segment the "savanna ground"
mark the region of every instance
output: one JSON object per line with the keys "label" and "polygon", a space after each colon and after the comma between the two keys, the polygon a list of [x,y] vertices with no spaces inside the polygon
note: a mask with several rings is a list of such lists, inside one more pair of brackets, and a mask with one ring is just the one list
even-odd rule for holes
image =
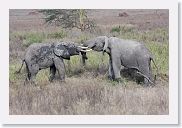
{"label": "savanna ground", "polygon": [[[168,29],[168,10],[89,10],[89,17],[95,20],[98,29],[93,33],[85,32],[75,29],[70,30],[44,24],[43,15],[36,12],[36,10],[10,10],[9,31],[9,114],[16,114],[20,115],[25,114],[61,114],[59,115],[66,114],[72,115],[77,114],[108,114],[115,115],[122,114],[126,115],[137,114],[149,114],[153,115],[158,114],[169,114],[168,83],[169,74],[168,71],[169,50]],[[48,82],[49,70],[41,70],[36,77],[37,86],[32,86],[30,85],[24,86],[24,82],[26,75],[25,66],[20,74],[13,74],[21,67],[21,58],[23,58],[25,49],[32,43],[51,42],[62,40],[69,40],[80,43],[86,40],[100,35],[115,36],[121,38],[135,40],[142,42],[147,46],[154,55],[154,59],[159,69],[156,82],[156,86],[152,87],[144,87],[136,82],[124,73],[122,82],[118,83],[107,79],[108,59],[107,53],[103,57],[102,53],[94,52],[95,51],[88,53],[88,59],[85,67],[82,66],[80,56],[73,56],[70,61],[65,61],[66,67],[66,83],[59,83],[58,77],[53,83]],[[124,15],[119,17],[119,13],[123,13]],[[156,71],[153,65],[154,75]]]}

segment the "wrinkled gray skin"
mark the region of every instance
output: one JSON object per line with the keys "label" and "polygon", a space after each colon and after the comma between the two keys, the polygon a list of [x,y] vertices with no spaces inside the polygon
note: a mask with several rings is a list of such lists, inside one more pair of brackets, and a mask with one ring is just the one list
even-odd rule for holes
{"label": "wrinkled gray skin", "polygon": [[134,41],[120,39],[115,37],[111,37],[109,38],[105,36],[101,36],[87,41],[82,45],[85,46],[86,46],[94,50],[99,52],[102,51],[108,53],[110,59],[109,60],[109,78],[114,79],[112,80],[117,80],[122,77],[120,75],[121,67],[123,66],[126,68],[130,69],[134,69],[139,74],[143,76],[145,85],[149,85],[149,83],[153,83],[153,78],[151,68],[151,64],[152,56],[148,49],[142,44],[138,42]]}
{"label": "wrinkled gray skin", "polygon": [[[71,42],[66,42],[68,43],[62,42],[58,42],[60,43],[52,43],[54,44],[47,43],[43,43],[33,44],[31,45],[27,48],[23,62],[24,62],[25,62],[27,70],[27,76],[26,80],[30,81],[34,83],[34,81],[33,81],[39,71],[39,70],[43,69],[50,68],[50,75],[49,80],[52,81],[55,77],[56,70],[58,72],[60,80],[63,81],[65,80],[65,65],[63,59],[65,59],[69,60],[71,56],[76,55],[82,54],[82,58],[87,59],[85,52],[82,52],[81,49],[78,44]],[[20,72],[22,67],[21,67],[19,71],[17,72]],[[22,62],[22,65],[23,67],[23,63]]]}

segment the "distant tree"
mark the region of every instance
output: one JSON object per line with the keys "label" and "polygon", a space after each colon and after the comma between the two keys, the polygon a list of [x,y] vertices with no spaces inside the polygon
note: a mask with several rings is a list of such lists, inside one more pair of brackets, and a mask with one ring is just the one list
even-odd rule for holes
{"label": "distant tree", "polygon": [[43,13],[45,16],[44,20],[45,18],[46,23],[51,24],[55,24],[57,26],[62,26],[64,28],[77,28],[81,30],[82,31],[88,30],[92,31],[95,27],[95,25],[94,21],[89,19],[87,15],[87,10],[81,9],[51,9],[46,9],[44,10],[40,10],[39,12]]}

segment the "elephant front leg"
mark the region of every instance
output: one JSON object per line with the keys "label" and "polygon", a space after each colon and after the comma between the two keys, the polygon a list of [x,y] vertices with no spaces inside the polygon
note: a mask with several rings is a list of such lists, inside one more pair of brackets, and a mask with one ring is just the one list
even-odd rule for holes
{"label": "elephant front leg", "polygon": [[49,81],[52,82],[55,77],[56,72],[56,68],[54,64],[53,66],[50,67],[50,74]]}
{"label": "elephant front leg", "polygon": [[65,80],[65,66],[63,60],[63,59],[57,57],[57,58],[54,59],[55,68],[57,69],[59,76],[60,79],[63,83]]}
{"label": "elephant front leg", "polygon": [[121,67],[121,62],[120,58],[113,55],[112,58],[112,66],[114,77],[113,76],[114,80],[119,81],[121,77],[120,73]]}

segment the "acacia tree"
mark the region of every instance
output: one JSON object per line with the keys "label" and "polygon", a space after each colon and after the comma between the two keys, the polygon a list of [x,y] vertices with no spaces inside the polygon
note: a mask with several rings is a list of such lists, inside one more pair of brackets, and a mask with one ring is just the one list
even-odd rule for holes
{"label": "acacia tree", "polygon": [[89,19],[87,15],[87,10],[81,9],[49,9],[47,10],[40,10],[39,12],[43,13],[45,16],[44,20],[45,18],[46,23],[51,24],[55,24],[57,26],[62,26],[64,28],[77,28],[81,30],[82,31],[88,30],[93,31],[91,30],[95,29],[95,25],[94,21]]}

